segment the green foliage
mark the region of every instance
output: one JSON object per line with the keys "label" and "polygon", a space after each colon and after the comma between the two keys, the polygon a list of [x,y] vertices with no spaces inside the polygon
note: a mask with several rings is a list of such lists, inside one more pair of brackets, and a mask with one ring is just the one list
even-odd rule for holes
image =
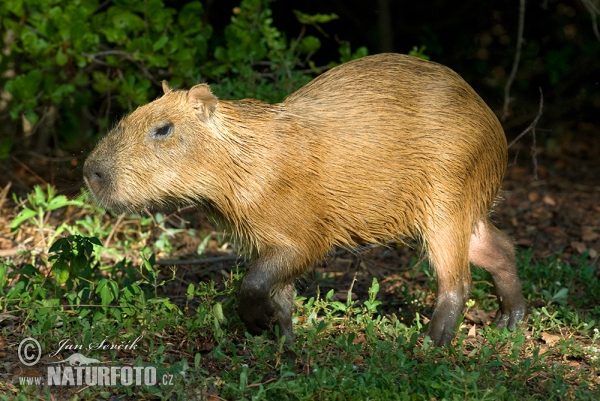
{"label": "green foliage", "polygon": [[426,46],[423,45],[419,47],[415,46],[410,50],[408,54],[411,56],[417,57],[426,60],[430,60],[429,56],[425,54]]}
{"label": "green foliage", "polygon": [[101,242],[95,237],[90,238],[72,235],[57,240],[50,248],[48,252],[56,254],[47,259],[50,262],[54,261],[52,269],[55,278],[58,284],[63,284],[68,281],[72,274],[83,270],[89,266],[89,259],[92,254],[94,245],[102,246]]}
{"label": "green foliage", "polygon": [[[213,28],[205,22],[202,1],[189,1],[178,11],[165,5],[164,0],[136,0],[105,2],[94,0],[77,0],[66,2],[54,0],[7,0],[0,3],[0,22],[2,38],[9,46],[9,51],[0,56],[0,70],[10,71],[0,76],[0,84],[12,96],[7,111],[15,122],[23,115],[33,125],[32,132],[38,133],[37,125],[55,121],[48,118],[54,111],[56,126],[45,127],[56,132],[60,146],[79,150],[98,131],[102,132],[109,126],[109,115],[130,111],[156,97],[162,80],[168,80],[173,88],[189,87],[201,81],[218,82],[213,88],[215,93],[222,98],[254,97],[272,102],[278,101],[310,80],[315,72],[321,72],[309,58],[322,46],[319,38],[300,33],[298,38],[290,40],[272,24],[270,4],[273,0],[244,0],[234,9],[230,24],[225,28],[224,37],[213,37]],[[315,26],[324,34],[320,25],[338,17],[334,15],[309,15],[297,12],[298,19],[304,24]],[[17,138],[0,141],[0,158],[6,158],[16,144],[27,144]],[[348,45],[343,45],[342,62],[352,56]],[[361,49],[354,57],[365,55],[367,50]]]}
{"label": "green foliage", "polygon": [[[600,289],[600,282],[586,255],[574,264],[566,264],[557,256],[537,261],[532,260],[530,251],[518,254],[526,299],[542,298],[546,305],[532,309],[531,316],[516,333],[484,325],[478,338],[466,338],[466,328],[460,328],[456,340],[448,347],[434,348],[428,338],[419,338],[424,329],[420,315],[411,326],[406,326],[395,314],[381,315],[378,280],[373,280],[365,302],[352,300],[350,293],[345,302],[336,301],[333,289],[323,297],[296,298],[296,312],[293,317],[295,337],[289,345],[268,335],[253,337],[246,333],[235,311],[234,282],[240,283],[241,274],[234,268],[224,289],[217,289],[214,281],[189,283],[178,304],[161,294],[167,284],[181,285],[174,274],[169,278],[157,267],[151,249],[139,250],[138,264],[122,258],[115,264],[97,256],[106,250],[100,240],[108,235],[98,216],[106,216],[103,210],[89,208],[80,210],[87,215],[68,228],[68,232],[80,232],[56,240],[49,249],[50,255],[40,254],[34,263],[20,266],[0,261],[0,311],[24,317],[18,336],[6,330],[7,343],[19,344],[20,337],[35,337],[45,350],[56,350],[58,342],[67,338],[78,344],[121,343],[141,337],[141,346],[134,355],[137,364],[157,366],[158,374],[173,373],[173,386],[158,386],[138,390],[131,387],[89,387],[77,390],[80,398],[91,399],[140,395],[166,399],[174,398],[275,399],[463,399],[486,400],[539,399],[595,399],[598,385],[590,379],[600,367],[597,348],[600,335],[596,323],[600,317],[596,294]],[[29,204],[21,203],[21,211],[43,206],[45,212],[60,213],[71,206],[50,187],[45,192],[38,188],[28,196]],[[128,237],[113,245],[122,251],[144,240],[137,231],[146,231],[151,221],[165,229],[164,218],[158,215],[136,223],[131,219],[132,230],[122,232]],[[105,362],[131,360],[131,353],[86,353],[86,357],[103,358]],[[540,351],[542,333],[562,334],[555,345]],[[37,226],[36,219],[21,218],[17,228],[29,225]],[[476,281],[490,281],[477,270]],[[208,234],[199,248],[206,248]],[[563,359],[577,364],[560,363]]]}
{"label": "green foliage", "polygon": [[[88,207],[82,196],[74,200],[68,200],[66,195],[56,195],[56,189],[48,184],[45,193],[39,185],[34,187],[34,192],[27,195],[27,201],[29,205],[25,207],[25,203],[22,199],[18,199],[14,193],[13,198],[15,202],[23,205],[21,210],[12,222],[10,226],[13,231],[25,222],[29,221],[37,227],[42,238],[42,242],[45,247],[46,241],[46,219],[49,213],[55,210],[71,205],[83,208]],[[66,225],[62,225],[54,231],[49,240],[50,243],[66,229]]]}

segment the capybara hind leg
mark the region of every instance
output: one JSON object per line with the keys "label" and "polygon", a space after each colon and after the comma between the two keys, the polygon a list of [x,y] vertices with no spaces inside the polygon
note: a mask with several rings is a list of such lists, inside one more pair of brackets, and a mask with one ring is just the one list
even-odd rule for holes
{"label": "capybara hind leg", "polygon": [[516,265],[514,245],[510,238],[500,231],[489,221],[480,221],[475,231],[471,237],[469,249],[469,259],[471,263],[491,273],[498,299],[499,307],[495,320],[498,328],[504,328],[515,329],[518,324],[525,317],[526,307]]}
{"label": "capybara hind leg", "polygon": [[467,258],[468,238],[461,238],[460,233],[437,230],[433,230],[434,234],[427,241],[429,257],[437,276],[438,288],[438,294],[435,309],[429,325],[427,333],[437,347],[448,343],[454,338],[460,316],[463,311],[470,289],[470,272]]}

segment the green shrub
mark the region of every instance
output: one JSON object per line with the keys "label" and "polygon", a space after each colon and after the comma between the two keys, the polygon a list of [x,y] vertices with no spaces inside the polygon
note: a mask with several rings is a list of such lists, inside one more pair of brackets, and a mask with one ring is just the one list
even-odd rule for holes
{"label": "green shrub", "polygon": [[[116,0],[109,2],[94,0],[76,0],[67,2],[56,0],[5,0],[0,5],[0,23],[6,48],[0,56],[0,84],[9,95],[7,104],[0,104],[0,118],[12,120],[11,138],[0,141],[0,157],[8,157],[15,146],[26,146],[44,150],[50,143],[61,149],[72,151],[89,148],[93,135],[105,131],[115,117],[159,96],[161,80],[168,80],[172,87],[189,87],[199,82],[209,81],[217,95],[223,98],[253,97],[274,102],[306,83],[319,71],[309,58],[321,47],[320,39],[314,36],[304,36],[304,28],[297,38],[289,39],[273,25],[269,5],[274,0],[242,0],[239,6],[234,8],[230,23],[225,29],[223,37],[214,37],[211,25],[202,22],[204,11],[201,1],[191,1],[178,10],[166,6],[162,0]],[[332,14],[311,16],[297,12],[298,19],[304,24],[317,25],[338,17]],[[339,49],[343,60],[367,54],[364,47],[352,55],[347,44]]]}

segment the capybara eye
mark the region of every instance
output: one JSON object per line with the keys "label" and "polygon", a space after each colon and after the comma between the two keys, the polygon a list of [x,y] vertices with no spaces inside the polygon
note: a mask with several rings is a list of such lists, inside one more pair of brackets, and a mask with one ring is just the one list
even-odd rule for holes
{"label": "capybara eye", "polygon": [[168,136],[172,134],[173,132],[174,127],[173,123],[168,123],[158,128],[152,133],[153,138],[163,138]]}

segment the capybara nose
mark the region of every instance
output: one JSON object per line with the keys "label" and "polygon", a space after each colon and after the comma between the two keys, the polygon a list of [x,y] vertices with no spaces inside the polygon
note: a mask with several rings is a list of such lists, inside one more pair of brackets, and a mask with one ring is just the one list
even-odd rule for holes
{"label": "capybara nose", "polygon": [[98,193],[100,191],[108,185],[110,176],[108,172],[109,168],[105,161],[90,160],[88,159],[84,165],[83,172],[84,178],[87,184],[94,193]]}

